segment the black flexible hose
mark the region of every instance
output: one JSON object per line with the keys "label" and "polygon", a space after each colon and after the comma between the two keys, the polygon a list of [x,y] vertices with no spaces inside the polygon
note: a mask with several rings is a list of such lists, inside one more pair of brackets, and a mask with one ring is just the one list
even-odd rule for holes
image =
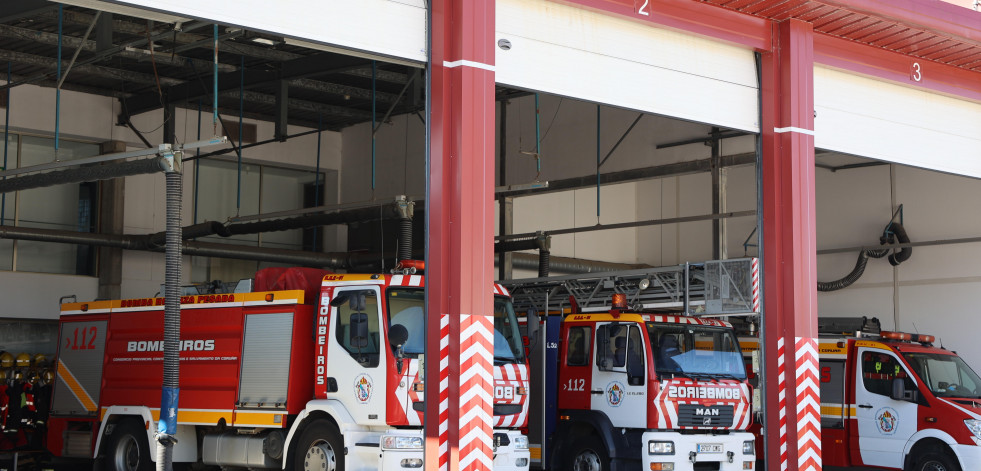
{"label": "black flexible hose", "polygon": [[550,251],[546,250],[539,250],[539,254],[538,277],[540,278],[549,277],[550,259]]}
{"label": "black flexible hose", "polygon": [[[892,266],[897,266],[910,258],[912,251],[912,247],[904,247],[897,253],[890,254],[888,258],[889,262]],[[910,240],[902,224],[898,223],[891,223],[891,230],[895,235],[899,243],[909,243]]]}
{"label": "black flexible hose", "polygon": [[397,261],[408,260],[412,258],[412,219],[408,218],[403,218],[399,220],[399,227],[400,231],[398,244],[397,257]]}
{"label": "black flexible hose", "polygon": [[849,274],[842,278],[837,280],[826,282],[818,282],[817,287],[818,291],[825,292],[840,290],[849,286],[859,279],[863,274],[867,264],[868,258],[881,258],[885,256],[889,253],[889,249],[881,249],[875,250],[867,249],[860,252],[854,268]]}

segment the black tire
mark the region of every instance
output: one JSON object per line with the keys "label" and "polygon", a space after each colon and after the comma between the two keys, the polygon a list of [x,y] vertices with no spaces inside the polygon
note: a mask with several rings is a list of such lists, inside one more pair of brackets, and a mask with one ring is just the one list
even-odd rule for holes
{"label": "black tire", "polygon": [[154,467],[151,460],[146,431],[138,422],[131,420],[122,420],[113,425],[113,430],[104,449],[104,456],[103,463],[105,471],[152,471]]}
{"label": "black tire", "polygon": [[912,471],[962,471],[956,460],[951,453],[943,451],[932,450],[919,456],[914,456]]}
{"label": "black tire", "polygon": [[345,470],[343,442],[338,431],[334,425],[326,420],[317,419],[305,427],[300,436],[293,453],[294,461],[293,471],[341,471]]}
{"label": "black tire", "polygon": [[563,450],[563,455],[567,457],[564,469],[572,471],[610,471],[610,463],[609,454],[605,446],[600,438],[594,435],[589,435],[578,439],[573,442],[572,446]]}

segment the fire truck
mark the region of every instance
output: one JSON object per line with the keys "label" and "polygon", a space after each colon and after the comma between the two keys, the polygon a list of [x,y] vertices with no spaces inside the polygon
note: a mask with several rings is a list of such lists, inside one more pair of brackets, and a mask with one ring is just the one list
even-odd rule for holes
{"label": "fire truck", "polygon": [[703,470],[754,470],[756,460],[753,435],[747,431],[752,422],[752,396],[737,337],[730,323],[710,316],[748,315],[758,311],[757,259],[738,259],[640,270],[506,281],[518,312],[527,312],[527,334],[531,359],[532,391],[529,428],[533,468],[592,471],[640,470],[667,471]]}
{"label": "fire truck", "polygon": [[[277,468],[308,471],[422,469],[424,392],[423,362],[425,328],[424,277],[414,271],[422,264],[403,261],[403,269],[393,274],[334,274],[297,268],[257,273],[253,289],[241,287],[229,293],[190,294],[181,298],[180,395],[174,462],[258,469]],[[163,346],[163,297],[62,304],[56,381],[48,434],[48,449],[56,456],[95,459],[97,467],[114,471],[144,471],[152,469],[156,445],[153,435],[160,411]],[[516,429],[526,424],[528,373],[515,315],[506,288],[494,285],[494,469],[525,470],[529,465],[527,438]]]}
{"label": "fire truck", "polygon": [[[865,466],[912,471],[949,471],[977,469],[981,460],[981,378],[954,352],[934,346],[935,336],[881,330],[877,318],[819,318],[819,352],[823,465],[844,467]],[[758,346],[754,339],[744,342],[745,351],[750,352]]]}

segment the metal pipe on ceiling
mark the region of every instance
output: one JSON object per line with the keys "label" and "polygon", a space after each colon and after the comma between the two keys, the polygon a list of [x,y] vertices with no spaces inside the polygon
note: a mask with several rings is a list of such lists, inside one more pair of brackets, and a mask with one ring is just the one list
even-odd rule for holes
{"label": "metal pipe on ceiling", "polygon": [[[385,253],[330,252],[323,253],[185,240],[182,249],[183,255],[272,262],[304,266],[325,267],[337,269],[350,269],[367,266],[395,256],[395,252]],[[0,239],[23,240],[117,248],[131,250],[162,252],[165,247],[150,245],[150,235],[122,235],[89,233],[24,227],[0,226]],[[550,260],[550,272],[567,274],[600,272],[650,267],[645,264],[627,264],[554,256]],[[539,255],[517,252],[512,254],[515,268],[534,270],[539,268]]]}

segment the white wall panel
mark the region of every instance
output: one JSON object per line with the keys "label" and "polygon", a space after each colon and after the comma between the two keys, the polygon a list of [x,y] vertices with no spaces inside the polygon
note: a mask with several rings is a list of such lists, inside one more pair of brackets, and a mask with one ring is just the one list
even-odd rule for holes
{"label": "white wall panel", "polygon": [[3,308],[0,312],[0,317],[40,319],[58,319],[60,312],[59,297],[76,294],[78,301],[89,301],[97,298],[98,286],[98,279],[93,277],[52,274],[0,271],[0,284],[6,294]]}
{"label": "white wall panel", "polygon": [[496,49],[496,79],[498,83],[632,109],[757,132],[757,82],[753,51],[677,32],[543,0],[499,0],[497,4],[497,39],[507,39],[511,44],[510,50]]}
{"label": "white wall panel", "polygon": [[[303,0],[213,0],[209,1],[191,0],[129,0],[122,3],[185,17],[202,19],[278,34],[297,39],[422,63],[426,62],[426,12],[423,0],[326,0],[315,2]],[[86,0],[75,0],[70,3],[83,3],[93,8],[113,8],[110,2]]]}
{"label": "white wall panel", "polygon": [[981,137],[976,128],[981,121],[981,104],[971,102],[816,66],[814,75],[815,105],[815,147],[918,167],[972,177],[981,177]]}

